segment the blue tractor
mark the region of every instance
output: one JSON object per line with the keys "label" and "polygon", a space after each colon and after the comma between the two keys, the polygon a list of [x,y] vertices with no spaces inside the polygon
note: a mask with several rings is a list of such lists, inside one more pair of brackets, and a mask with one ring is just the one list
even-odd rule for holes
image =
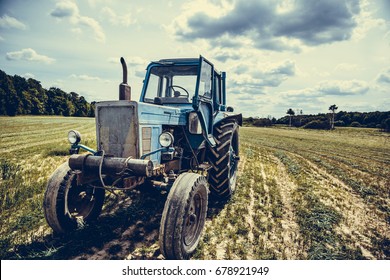
{"label": "blue tractor", "polygon": [[[67,136],[71,146],[69,160],[59,167],[49,178],[43,204],[45,217],[54,232],[62,234],[75,230],[79,225],[97,218],[103,206],[106,191],[116,189],[126,190],[149,185],[169,192],[163,212],[159,234],[159,243],[162,254],[168,259],[188,259],[197,247],[205,223],[209,198],[219,201],[225,201],[231,197],[235,189],[239,156],[239,128],[242,124],[242,115],[234,113],[232,108],[226,105],[226,73],[217,71],[211,63],[202,57],[191,59],[165,59],[153,62],[148,65],[139,102],[131,100],[131,89],[127,82],[127,65],[122,57],[123,81],[119,87],[119,100],[98,102],[95,109],[96,123],[97,150],[82,145],[79,131],[71,130]],[[88,153],[78,153],[83,149]]]}

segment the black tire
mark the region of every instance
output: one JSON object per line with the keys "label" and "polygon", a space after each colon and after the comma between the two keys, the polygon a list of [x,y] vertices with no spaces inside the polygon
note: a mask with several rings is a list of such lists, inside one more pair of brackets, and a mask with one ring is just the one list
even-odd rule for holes
{"label": "black tire", "polygon": [[105,190],[101,188],[96,188],[91,185],[77,185],[77,176],[69,167],[67,162],[56,169],[48,181],[47,188],[45,193],[43,207],[46,221],[55,233],[65,234],[78,228],[78,227],[95,219],[99,216],[104,202],[105,194]]}
{"label": "black tire", "polygon": [[197,248],[206,219],[208,203],[208,185],[205,177],[194,173],[183,173],[175,181],[169,193],[164,209],[161,221],[159,237],[160,250],[166,259],[171,259],[184,260],[189,258]]}
{"label": "black tire", "polygon": [[212,197],[217,200],[225,200],[230,199],[235,189],[236,184],[237,172],[239,157],[239,127],[236,122],[228,121],[223,121],[214,127],[214,137],[217,143],[215,147],[209,147],[209,151],[207,154],[207,161],[211,164],[212,168],[209,171],[209,176],[210,192]]}

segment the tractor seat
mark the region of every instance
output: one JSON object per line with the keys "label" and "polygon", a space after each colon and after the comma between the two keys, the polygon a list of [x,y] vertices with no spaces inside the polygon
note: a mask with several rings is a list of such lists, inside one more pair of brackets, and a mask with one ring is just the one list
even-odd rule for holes
{"label": "tractor seat", "polygon": [[188,97],[184,96],[186,97],[155,97],[154,99],[154,103],[159,105],[168,104],[186,104],[190,103]]}

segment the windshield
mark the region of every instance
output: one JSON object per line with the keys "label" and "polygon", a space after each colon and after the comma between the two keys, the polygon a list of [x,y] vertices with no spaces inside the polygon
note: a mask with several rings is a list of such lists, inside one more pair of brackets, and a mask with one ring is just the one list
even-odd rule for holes
{"label": "windshield", "polygon": [[144,102],[161,104],[168,103],[190,103],[195,92],[196,83],[198,71],[198,66],[180,65],[166,65],[162,66],[155,66],[151,69],[146,91],[144,98]]}

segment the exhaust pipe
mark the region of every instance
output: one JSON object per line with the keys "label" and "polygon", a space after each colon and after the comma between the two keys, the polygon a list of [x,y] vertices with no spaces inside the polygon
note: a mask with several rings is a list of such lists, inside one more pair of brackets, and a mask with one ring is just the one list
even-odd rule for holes
{"label": "exhaust pipe", "polygon": [[103,160],[101,156],[94,156],[86,154],[77,154],[70,157],[68,162],[69,166],[72,170],[82,170],[84,174],[90,174],[88,175],[99,174],[100,164],[102,168],[102,174],[114,176],[114,177],[126,172],[130,175],[135,176],[143,176],[148,177],[152,176],[153,172],[153,162],[149,160],[145,160],[128,158],[104,157]]}
{"label": "exhaust pipe", "polygon": [[123,57],[122,56],[120,60],[122,67],[123,76],[123,80],[122,82],[119,86],[119,100],[131,100],[131,88],[127,83],[127,66],[125,61]]}

